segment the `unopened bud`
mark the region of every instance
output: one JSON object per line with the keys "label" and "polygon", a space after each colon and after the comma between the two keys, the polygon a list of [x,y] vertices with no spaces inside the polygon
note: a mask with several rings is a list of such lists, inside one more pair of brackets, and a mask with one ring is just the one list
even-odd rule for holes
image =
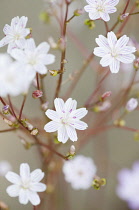
{"label": "unopened bud", "polygon": [[129,13],[126,13],[119,16],[119,21],[121,22],[125,21],[123,20],[126,19],[129,15]]}
{"label": "unopened bud", "polygon": [[89,29],[94,29],[95,27],[95,22],[92,20],[88,19],[84,21],[84,24],[88,26]]}
{"label": "unopened bud", "polygon": [[70,148],[70,152],[68,152],[72,155],[75,155],[75,146],[73,144]]}
{"label": "unopened bud", "polygon": [[126,106],[126,110],[129,112],[130,112],[136,109],[138,105],[138,100],[134,98],[132,98],[127,102]]}
{"label": "unopened bud", "polygon": [[111,96],[112,92],[110,91],[108,91],[104,93],[101,97],[101,99],[102,101]]}
{"label": "unopened bud", "polygon": [[9,114],[9,105],[5,105],[4,107],[3,105],[2,112],[2,113],[6,115]]}
{"label": "unopened bud", "polygon": [[83,14],[84,12],[84,10],[82,9],[78,9],[74,11],[74,15],[77,16],[79,16]]}
{"label": "unopened bud", "polygon": [[65,38],[60,38],[58,41],[58,45],[59,49],[63,51],[64,50],[66,46],[66,42]]}
{"label": "unopened bud", "polygon": [[41,106],[42,110],[45,111],[48,109],[49,102],[45,102],[47,103],[43,103]]}
{"label": "unopened bud", "polygon": [[125,120],[123,120],[119,119],[121,120],[116,120],[114,121],[114,125],[117,126],[122,127],[126,125],[126,124]]}
{"label": "unopened bud", "polygon": [[139,68],[139,58],[137,58],[134,62],[134,67],[137,71]]}
{"label": "unopened bud", "polygon": [[7,204],[6,204],[2,201],[0,201],[0,210],[8,210],[8,208]]}
{"label": "unopened bud", "polygon": [[39,18],[43,23],[49,23],[50,19],[50,18],[49,14],[45,11],[44,11],[40,13]]}
{"label": "unopened bud", "polygon": [[58,48],[58,46],[56,42],[54,41],[53,37],[49,37],[48,39],[49,45],[50,43],[51,48],[56,49]]}
{"label": "unopened bud", "polygon": [[57,76],[58,72],[57,70],[49,70],[49,71],[52,77],[53,76]]}
{"label": "unopened bud", "polygon": [[10,126],[14,125],[12,124],[14,123],[9,120],[5,118],[3,118],[4,122]]}
{"label": "unopened bud", "polygon": [[32,93],[32,97],[35,99],[39,98],[43,96],[43,92],[41,90],[37,90]]}
{"label": "unopened bud", "polygon": [[33,135],[35,135],[35,137],[38,133],[39,132],[37,128],[34,128],[31,132],[30,134]]}
{"label": "unopened bud", "polygon": [[106,179],[104,178],[97,177],[93,180],[92,185],[94,188],[94,189],[99,190],[101,187],[106,185]]}

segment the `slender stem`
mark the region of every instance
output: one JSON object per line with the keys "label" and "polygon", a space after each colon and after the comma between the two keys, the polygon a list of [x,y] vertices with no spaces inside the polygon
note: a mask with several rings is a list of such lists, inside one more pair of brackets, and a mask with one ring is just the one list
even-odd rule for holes
{"label": "slender stem", "polygon": [[36,72],[36,76],[37,86],[38,90],[40,90],[39,78],[39,74],[37,73]]}
{"label": "slender stem", "polygon": [[109,32],[109,28],[107,22],[104,21],[105,26],[107,34]]}
{"label": "slender stem", "polygon": [[[60,90],[63,76],[65,64],[64,65],[64,61],[66,54],[66,47],[65,45],[64,49],[61,54],[61,59],[60,70],[60,74],[57,85],[56,90],[55,97],[56,99],[59,95]],[[66,24],[68,13],[68,9],[69,5],[70,4],[66,3],[66,9],[64,23],[62,34],[62,38],[64,39],[64,43],[65,41],[66,32],[67,26],[67,22]]]}
{"label": "slender stem", "polygon": [[14,110],[11,100],[9,95],[8,94],[8,99],[9,103],[12,113],[17,120],[17,117]]}
{"label": "slender stem", "polygon": [[11,128],[13,129],[8,129],[0,130],[0,133],[3,133],[13,131],[17,129],[15,128]]}
{"label": "slender stem", "polygon": [[0,99],[3,105],[5,106],[6,104],[2,98],[1,96]]}
{"label": "slender stem", "polygon": [[65,22],[68,23],[76,16],[74,14],[73,16],[70,17],[72,18],[70,18]]}
{"label": "slender stem", "polygon": [[114,31],[115,27],[116,28],[120,21],[118,20],[120,19],[118,19],[109,31]]}
{"label": "slender stem", "polygon": [[27,96],[26,98],[26,95],[25,95],[22,103],[19,115],[19,120],[21,120],[23,110],[26,100]]}
{"label": "slender stem", "polygon": [[114,126],[118,128],[127,130],[133,132],[139,132],[139,130],[137,129],[132,128],[125,126]]}
{"label": "slender stem", "polygon": [[134,15],[139,14],[139,12],[134,12],[136,13],[131,13],[128,15]]}
{"label": "slender stem", "polygon": [[127,0],[126,6],[125,7],[122,13],[123,14],[125,14],[126,11],[130,2],[130,0]]}
{"label": "slender stem", "polygon": [[37,207],[35,206],[33,206],[33,210],[37,210]]}

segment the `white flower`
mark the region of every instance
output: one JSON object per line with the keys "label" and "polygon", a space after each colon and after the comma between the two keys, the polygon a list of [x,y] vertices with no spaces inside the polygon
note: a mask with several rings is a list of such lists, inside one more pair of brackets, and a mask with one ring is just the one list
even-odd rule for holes
{"label": "white flower", "polygon": [[118,10],[114,7],[119,3],[119,0],[86,0],[86,2],[90,5],[88,5],[84,7],[85,11],[89,13],[89,18],[93,20],[99,19],[100,18],[104,20],[105,21],[109,21],[110,19],[109,14],[116,12]]}
{"label": "white flower", "polygon": [[[26,71],[18,65],[18,63],[11,61],[7,54],[7,59],[5,56],[5,62],[4,59],[1,63],[1,61],[3,58],[3,53],[2,56],[0,54],[0,96],[2,97],[6,97],[7,95],[16,96],[22,93],[27,93],[27,92],[32,81],[32,76],[29,75],[27,71]],[[21,72],[18,71],[20,70]]]}
{"label": "white flower", "polygon": [[42,192],[46,190],[46,185],[40,182],[43,178],[44,177],[44,173],[39,169],[37,169],[30,173],[30,168],[28,164],[26,163],[22,163],[20,166],[20,176],[17,174],[13,172],[8,172],[5,177],[10,182],[14,184],[12,185],[10,185],[6,190],[9,196],[14,197],[18,197],[19,195],[19,201],[20,203],[25,205],[26,204],[30,201],[32,204],[32,205],[36,206],[36,205],[40,204],[40,199],[37,193],[38,192]]}
{"label": "white flower", "polygon": [[48,132],[53,132],[58,131],[58,141],[63,142],[61,143],[66,143],[69,137],[73,142],[78,140],[77,135],[75,128],[76,129],[80,130],[84,130],[88,127],[87,124],[79,120],[82,118],[86,115],[88,111],[87,112],[86,108],[81,108],[76,110],[77,105],[77,101],[70,98],[64,103],[63,99],[57,98],[54,101],[54,106],[55,104],[56,111],[55,111],[48,109],[45,113],[52,121],[48,123],[44,126],[45,131]]}
{"label": "white flower", "polygon": [[65,180],[70,183],[71,183],[72,188],[77,189],[75,190],[82,189],[87,189],[92,186],[91,185],[93,180],[93,178],[96,174],[96,170],[97,170],[93,160],[91,158],[83,156],[84,155],[79,155],[74,158],[75,159],[69,160],[64,162],[63,168],[63,172],[65,176]]}
{"label": "white flower", "polygon": [[126,168],[121,170],[118,175],[118,179],[119,183],[117,189],[117,195],[122,199],[128,202],[128,204],[131,209],[135,209],[135,210],[139,209],[139,162],[135,162],[132,168],[133,169],[126,169]]}
{"label": "white flower", "polygon": [[5,176],[6,173],[12,169],[11,165],[8,161],[4,160],[3,160],[1,161],[0,162],[0,176]]}
{"label": "white flower", "polygon": [[0,47],[2,47],[8,44],[8,48],[7,52],[10,53],[12,49],[17,48],[23,48],[25,46],[25,42],[26,42],[25,38],[30,32],[30,30],[26,28],[25,29],[28,19],[27,17],[23,16],[20,18],[17,16],[18,17],[14,17],[11,22],[11,26],[10,27],[7,23],[4,27],[3,31],[5,35],[5,36],[0,42]]}
{"label": "white flower", "polygon": [[102,35],[99,35],[99,38],[96,38],[96,42],[99,46],[94,49],[94,54],[97,56],[102,57],[101,61],[100,59],[100,64],[104,67],[109,66],[112,73],[117,73],[119,70],[120,66],[120,62],[125,63],[132,63],[135,58],[135,57],[132,53],[136,51],[135,47],[129,46],[127,46],[128,40],[129,42],[129,37],[128,37],[125,35],[120,38],[119,37],[118,41],[116,35],[112,32],[108,32],[107,37],[107,38]]}
{"label": "white flower", "polygon": [[132,98],[127,102],[126,106],[126,110],[130,112],[136,109],[138,105],[138,100],[134,98]]}
{"label": "white flower", "polygon": [[47,69],[45,65],[48,65],[54,63],[55,59],[55,56],[51,54],[48,54],[49,48],[50,50],[50,46],[47,42],[43,42],[36,47],[34,39],[31,38],[26,41],[26,45],[24,50],[18,49],[12,50],[11,55],[14,59],[16,59],[23,67],[28,69],[29,74],[32,74],[32,76],[35,76],[36,72],[40,73],[41,74],[45,74],[47,73]]}

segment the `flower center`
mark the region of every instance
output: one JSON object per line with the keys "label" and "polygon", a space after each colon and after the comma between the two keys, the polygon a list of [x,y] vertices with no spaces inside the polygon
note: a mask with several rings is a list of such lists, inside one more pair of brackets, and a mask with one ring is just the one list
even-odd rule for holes
{"label": "flower center", "polygon": [[19,35],[18,33],[14,35],[14,39],[17,40],[19,40],[21,38],[20,33]]}
{"label": "flower center", "polygon": [[116,58],[118,55],[117,51],[114,49],[112,49],[111,52],[111,56],[114,58]]}
{"label": "flower center", "polygon": [[103,5],[101,4],[99,4],[96,8],[98,12],[104,12],[104,10],[105,10]]}
{"label": "flower center", "polygon": [[29,189],[30,185],[30,184],[29,180],[28,182],[22,182],[21,184],[21,188],[25,189]]}

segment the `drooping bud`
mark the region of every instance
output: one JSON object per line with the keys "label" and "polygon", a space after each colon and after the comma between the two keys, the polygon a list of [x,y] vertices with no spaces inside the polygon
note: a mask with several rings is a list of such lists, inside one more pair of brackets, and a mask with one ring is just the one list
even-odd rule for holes
{"label": "drooping bud", "polygon": [[9,105],[5,105],[4,107],[3,105],[2,112],[2,113],[6,115],[9,114]]}
{"label": "drooping bud", "polygon": [[75,146],[73,144],[70,148],[70,152],[68,152],[72,155],[75,155]]}
{"label": "drooping bud", "polygon": [[30,133],[31,135],[35,135],[36,136],[39,132],[37,128],[34,128]]}
{"label": "drooping bud", "polygon": [[134,98],[131,98],[127,103],[125,108],[126,108],[127,111],[130,112],[136,109],[138,105],[138,100]]}
{"label": "drooping bud", "polygon": [[8,210],[9,209],[7,205],[8,204],[6,204],[2,201],[0,201],[0,209],[3,210]]}
{"label": "drooping bud", "polygon": [[46,111],[48,108],[49,102],[46,102],[42,104],[41,107],[43,111]]}
{"label": "drooping bud", "polygon": [[32,97],[35,99],[39,98],[43,96],[43,92],[41,90],[37,90],[32,93]]}
{"label": "drooping bud", "polygon": [[56,49],[58,48],[58,46],[56,42],[54,41],[53,37],[49,37],[48,39],[49,45],[50,43],[51,48]]}
{"label": "drooping bud", "polygon": [[101,99],[102,101],[111,96],[112,92],[110,91],[106,91],[106,92],[102,94]]}
{"label": "drooping bud", "polygon": [[84,10],[82,9],[78,9],[74,11],[74,16],[79,16],[83,14],[84,12]]}
{"label": "drooping bud", "polygon": [[126,13],[119,16],[119,21],[122,22],[129,16],[129,13]]}

